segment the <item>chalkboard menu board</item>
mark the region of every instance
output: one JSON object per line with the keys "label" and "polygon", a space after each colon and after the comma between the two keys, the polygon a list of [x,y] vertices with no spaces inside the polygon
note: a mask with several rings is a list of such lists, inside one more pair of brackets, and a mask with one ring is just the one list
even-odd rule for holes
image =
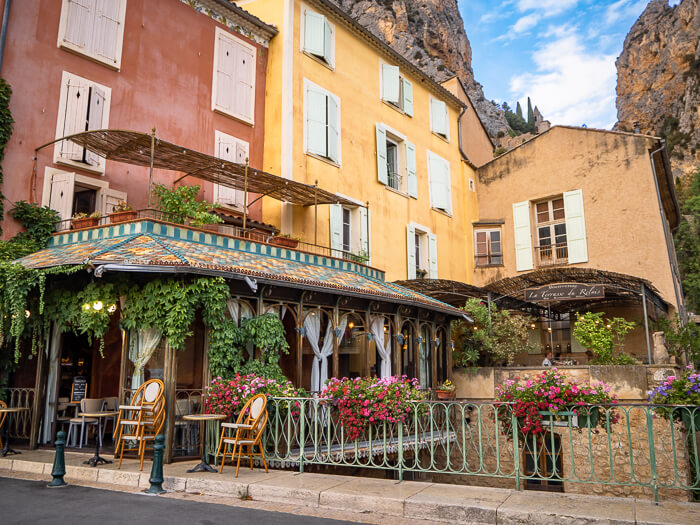
{"label": "chalkboard menu board", "polygon": [[71,402],[78,402],[86,397],[87,389],[87,381],[85,377],[81,376],[76,376],[73,380],[71,394]]}

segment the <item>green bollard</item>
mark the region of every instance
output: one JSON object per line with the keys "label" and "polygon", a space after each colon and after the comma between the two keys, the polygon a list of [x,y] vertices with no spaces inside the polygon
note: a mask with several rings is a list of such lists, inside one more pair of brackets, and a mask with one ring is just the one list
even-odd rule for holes
{"label": "green bollard", "polygon": [[163,463],[164,437],[162,434],[158,434],[155,439],[153,461],[151,473],[149,480],[151,484],[149,488],[145,492],[149,494],[159,495],[167,492],[163,489],[162,485],[164,481],[163,474]]}
{"label": "green bollard", "polygon": [[64,431],[59,431],[55,441],[56,451],[52,470],[51,474],[53,478],[51,482],[46,486],[51,487],[58,487],[67,486],[67,484],[63,478],[66,472],[65,467],[65,456],[64,452],[66,435]]}

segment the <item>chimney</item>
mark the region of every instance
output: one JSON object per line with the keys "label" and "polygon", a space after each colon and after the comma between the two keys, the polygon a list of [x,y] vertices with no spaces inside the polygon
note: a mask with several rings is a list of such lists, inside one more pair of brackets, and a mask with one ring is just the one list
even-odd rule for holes
{"label": "chimney", "polygon": [[633,124],[633,130],[635,134],[640,134],[640,130],[639,123],[636,121],[634,121]]}

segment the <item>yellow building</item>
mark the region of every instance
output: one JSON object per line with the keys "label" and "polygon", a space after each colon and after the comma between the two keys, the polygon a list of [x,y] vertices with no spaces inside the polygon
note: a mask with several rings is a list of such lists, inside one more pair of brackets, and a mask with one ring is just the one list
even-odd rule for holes
{"label": "yellow building", "polygon": [[478,218],[473,166],[460,151],[459,115],[476,115],[472,107],[424,74],[328,0],[248,0],[237,4],[279,29],[279,35],[271,42],[267,76],[264,169],[294,180],[318,186],[357,202],[357,207],[334,205],[318,208],[293,206],[266,199],[263,203],[263,221],[281,225],[282,231],[306,242],[331,246],[334,255],[363,260],[386,271],[387,280],[410,279],[421,276],[473,282],[472,222]]}

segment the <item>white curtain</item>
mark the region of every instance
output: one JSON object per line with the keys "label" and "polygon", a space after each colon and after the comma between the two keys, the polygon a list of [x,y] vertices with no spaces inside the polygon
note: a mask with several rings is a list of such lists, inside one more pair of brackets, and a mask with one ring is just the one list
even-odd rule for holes
{"label": "white curtain", "polygon": [[129,357],[130,361],[134,364],[134,370],[131,385],[131,390],[136,390],[144,381],[144,368],[157,348],[161,338],[161,332],[155,328],[138,329],[135,334],[133,332]]}
{"label": "white curtain", "polygon": [[45,407],[42,432],[43,436],[42,443],[50,443],[52,440],[52,428],[55,412],[59,363],[59,358],[61,336],[60,325],[54,322],[52,324],[50,336],[48,339],[45,351],[49,366],[46,390],[46,403]]}
{"label": "white curtain", "polygon": [[380,378],[391,377],[391,339],[388,345],[385,344],[384,317],[379,316],[373,318],[371,321],[371,332],[377,351],[381,357],[380,374]]}
{"label": "white curtain", "polygon": [[230,315],[232,320],[234,320],[237,325],[239,324],[240,314],[241,307],[239,301],[235,299],[228,299],[226,304]]}
{"label": "white curtain", "polygon": [[304,323],[304,329],[305,335],[311,347],[314,354],[314,359],[312,364],[311,379],[311,391],[319,390],[320,370],[320,365],[322,360],[321,351],[319,347],[320,329],[321,318],[319,312],[313,312],[306,316]]}

